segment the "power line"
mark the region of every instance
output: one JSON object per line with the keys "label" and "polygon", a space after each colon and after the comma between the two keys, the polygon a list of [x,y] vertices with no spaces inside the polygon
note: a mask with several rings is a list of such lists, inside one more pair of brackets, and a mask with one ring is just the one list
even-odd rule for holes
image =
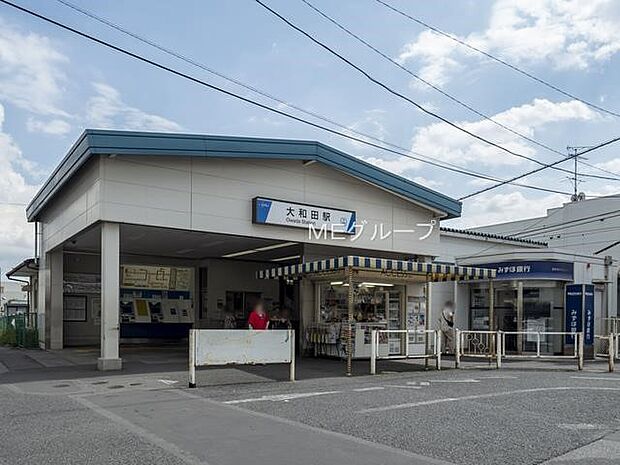
{"label": "power line", "polygon": [[[80,7],[65,0],[57,0],[59,3],[108,26],[154,48],[208,72],[211,74],[286,106],[358,135],[405,152],[399,155],[406,156],[408,151],[421,158],[433,160],[429,156],[418,153],[363,132],[356,130],[322,115],[305,109],[266,92],[258,88],[226,75],[197,61],[169,48],[162,45],[148,38],[139,35],[117,24],[90,11]],[[498,179],[477,171],[450,162],[442,161],[442,164],[482,176],[485,180],[497,181]],[[558,191],[550,190],[545,188],[543,191],[555,193],[562,193]],[[528,187],[528,186],[520,184],[515,184],[520,187]],[[594,177],[599,177],[595,175],[588,175]],[[612,178],[604,178],[606,179],[615,180]]]}
{"label": "power line", "polygon": [[550,83],[510,63],[466,42],[427,23],[422,20],[411,15],[389,4],[383,0],[376,0],[376,2],[384,6],[402,16],[436,33],[472,50],[521,74],[559,93],[605,113],[618,117],[620,117],[620,114],[614,111],[606,109],[600,106],[581,98]]}
{"label": "power line", "polygon": [[488,187],[472,193],[462,197],[458,200],[464,200],[499,187],[513,181],[521,179],[532,174],[534,174],[563,162],[564,161],[577,157],[611,144],[616,142],[620,140],[620,136],[605,142],[589,148],[580,152],[569,156],[564,160],[560,160],[525,173],[514,177],[493,186]]}
{"label": "power line", "polygon": [[[427,86],[433,89],[448,99],[478,116],[515,135],[550,152],[566,157],[564,153],[517,131],[502,123],[496,120],[492,117],[476,109],[468,103],[466,103],[423,78],[398,62],[360,36],[349,29],[307,0],[300,0],[306,5],[335,26],[392,64]],[[591,177],[601,179],[620,181],[618,177],[610,178],[612,177],[594,175],[582,173],[581,176]],[[520,157],[543,166],[544,163],[535,158],[524,155],[519,155]],[[570,170],[558,167],[553,167],[554,170],[563,172],[573,174]],[[57,0],[63,3],[63,0]]]}
{"label": "power line", "polygon": [[[426,108],[412,99],[393,89],[381,81],[372,76],[371,74],[345,57],[298,26],[267,5],[261,0],[254,0],[257,3],[288,26],[306,37],[316,44],[354,69],[372,82],[388,92],[409,103],[423,112],[468,135],[473,138],[492,146],[502,151],[514,156],[531,160],[529,157],[515,152],[485,138],[462,127],[442,116]],[[567,160],[568,158],[557,161],[553,166]],[[542,165],[546,168],[550,167],[547,163]]]}
{"label": "power line", "polygon": [[[272,107],[214,85],[157,62],[88,34],[31,10],[13,3],[7,0],[0,0],[3,3],[30,15],[87,39],[142,62],[208,88],[271,112],[291,119],[321,130],[385,151],[399,155],[457,173],[494,182],[501,182],[496,178],[490,176],[475,174],[463,169],[449,167],[433,161],[427,160],[367,141],[299,117]],[[523,184],[514,183],[521,187],[567,195],[567,192]]]}
{"label": "power line", "polygon": [[[65,0],[55,0],[58,2],[76,11],[123,33],[162,52],[184,61],[209,73],[260,95],[278,103],[338,127],[347,131],[405,152],[401,156],[407,156],[406,153],[410,152],[419,157],[433,160],[429,156],[418,153],[404,147],[352,128],[315,112],[303,108],[258,88],[226,75],[195,60],[160,44],[148,38],[139,35],[117,24],[90,11],[80,7]],[[481,176],[488,180],[498,180],[482,173],[456,164],[445,161],[440,162],[445,165],[468,171]]]}
{"label": "power line", "polygon": [[[0,0],[2,3],[89,40],[152,66],[229,96],[279,115],[283,116],[321,130],[385,151],[464,175],[495,182],[500,182],[497,178],[485,175],[476,174],[464,169],[449,167],[433,161],[424,159],[367,141],[299,117],[224,89],[154,61],[93,36],[55,20],[6,0]],[[567,195],[567,192],[523,184],[514,183],[521,187]]]}
{"label": "power line", "polygon": [[618,209],[586,217],[580,219],[557,223],[539,228],[535,229],[531,229],[526,232],[528,234],[518,233],[518,237],[529,237],[554,232],[565,227],[568,229],[613,218],[620,216],[620,209]]}

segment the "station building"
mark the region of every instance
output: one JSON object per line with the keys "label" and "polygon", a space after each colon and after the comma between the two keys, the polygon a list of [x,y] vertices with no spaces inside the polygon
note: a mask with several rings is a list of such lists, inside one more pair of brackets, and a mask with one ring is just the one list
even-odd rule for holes
{"label": "station building", "polygon": [[[460,202],[320,143],[311,141],[94,130],[85,130],[27,207],[27,220],[36,223],[38,249],[37,306],[41,347],[57,349],[72,345],[101,344],[100,369],[120,368],[119,344],[177,339],[187,334],[188,327],[215,328],[231,323],[245,328],[248,311],[256,300],[263,299],[272,313],[287,312],[294,327],[304,334],[307,326],[321,321],[335,323],[344,319],[342,297],[346,283],[330,280],[260,279],[257,273],[266,269],[316,261],[318,268],[334,263],[320,261],[332,257],[377,257],[388,270],[399,263],[429,264],[419,268],[418,275],[465,277],[476,269],[462,270],[431,268],[431,261],[440,254],[440,221],[460,216]],[[355,321],[406,327],[405,305],[424,299],[426,278],[413,282],[386,282],[389,277],[363,281]]]}
{"label": "station building", "polygon": [[[454,199],[315,141],[98,130],[85,130],[27,207],[27,219],[35,224],[36,238],[35,256],[12,269],[11,275],[30,279],[30,300],[38,318],[40,346],[46,349],[100,345],[99,369],[119,369],[122,365],[120,348],[125,344],[159,344],[186,339],[189,328],[246,328],[249,310],[261,299],[271,315],[287,317],[298,334],[298,352],[343,358],[343,328],[349,316],[347,269],[355,269],[354,341],[351,350],[355,358],[368,357],[371,329],[441,328],[443,304],[450,301],[455,309],[455,326],[464,329],[518,329],[559,330],[567,326],[567,286],[573,284],[595,286],[594,316],[601,320],[617,313],[617,261],[585,254],[550,249],[544,240],[513,237],[493,232],[456,230],[440,226],[443,221],[461,216],[461,204]],[[394,355],[404,350],[403,336],[382,340],[380,351]],[[406,344],[424,348],[424,341],[415,337]]]}

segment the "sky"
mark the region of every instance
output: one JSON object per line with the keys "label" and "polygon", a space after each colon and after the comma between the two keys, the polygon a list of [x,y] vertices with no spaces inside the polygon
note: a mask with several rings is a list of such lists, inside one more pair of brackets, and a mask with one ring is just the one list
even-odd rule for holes
{"label": "sky", "polygon": [[[459,174],[361,144],[262,110],[143,64],[0,4],[0,265],[3,270],[33,254],[33,225],[26,222],[24,208],[85,127],[311,139],[321,141],[456,199],[492,184],[488,181]],[[538,167],[534,162],[513,156],[458,131],[387,92],[288,26],[252,0],[155,2],[146,0],[127,2],[70,0],[78,6],[225,75],[341,125],[440,162],[447,162],[504,180]],[[399,15],[374,0],[307,0],[414,74],[520,134],[565,154],[567,146],[589,146],[620,136],[620,119],[552,90]],[[384,0],[395,7],[535,75],[572,94],[611,111],[620,112],[620,2],[612,0]],[[463,108],[345,34],[301,0],[264,0],[267,4],[396,91],[458,125],[514,151],[548,164],[562,156],[532,143]],[[300,113],[168,55],[73,10],[57,0],[13,0],[19,4],[219,86],[295,114]],[[443,223],[452,227],[468,227],[543,215],[547,209],[569,201],[569,196],[506,185],[463,201],[463,217]],[[567,174],[546,169],[520,182],[570,193],[572,186]],[[587,155],[587,163],[620,174],[620,142]],[[589,196],[614,194],[620,190],[619,181],[583,178],[578,187]],[[610,175],[584,164],[581,173]],[[572,168],[571,161],[559,166]]]}

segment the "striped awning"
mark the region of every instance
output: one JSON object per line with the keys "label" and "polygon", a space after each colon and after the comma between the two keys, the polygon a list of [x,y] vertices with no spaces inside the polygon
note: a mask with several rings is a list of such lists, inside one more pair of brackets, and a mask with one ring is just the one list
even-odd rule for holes
{"label": "striped awning", "polygon": [[293,277],[301,275],[338,271],[343,271],[350,266],[357,270],[385,271],[409,273],[431,276],[433,281],[484,279],[496,278],[496,270],[492,269],[432,263],[426,263],[401,260],[356,256],[344,256],[308,262],[300,263],[262,270],[257,273],[259,279],[274,279],[282,277]]}

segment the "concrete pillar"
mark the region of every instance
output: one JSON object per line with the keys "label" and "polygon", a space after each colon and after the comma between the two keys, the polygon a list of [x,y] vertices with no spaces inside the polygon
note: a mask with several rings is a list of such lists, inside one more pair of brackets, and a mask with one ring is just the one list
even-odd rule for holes
{"label": "concrete pillar", "polygon": [[49,286],[46,286],[50,297],[45,301],[49,304],[46,310],[46,333],[47,339],[46,344],[48,349],[55,350],[61,350],[63,347],[63,328],[64,312],[63,289],[64,285],[63,264],[63,250],[59,248],[48,253],[47,256],[49,275]]}
{"label": "concrete pillar", "polygon": [[101,228],[101,350],[101,354],[97,366],[99,370],[121,370],[122,362],[119,356],[119,341],[120,335],[119,318],[120,284],[119,276],[120,270],[120,233],[119,224],[115,223],[103,222]]}

